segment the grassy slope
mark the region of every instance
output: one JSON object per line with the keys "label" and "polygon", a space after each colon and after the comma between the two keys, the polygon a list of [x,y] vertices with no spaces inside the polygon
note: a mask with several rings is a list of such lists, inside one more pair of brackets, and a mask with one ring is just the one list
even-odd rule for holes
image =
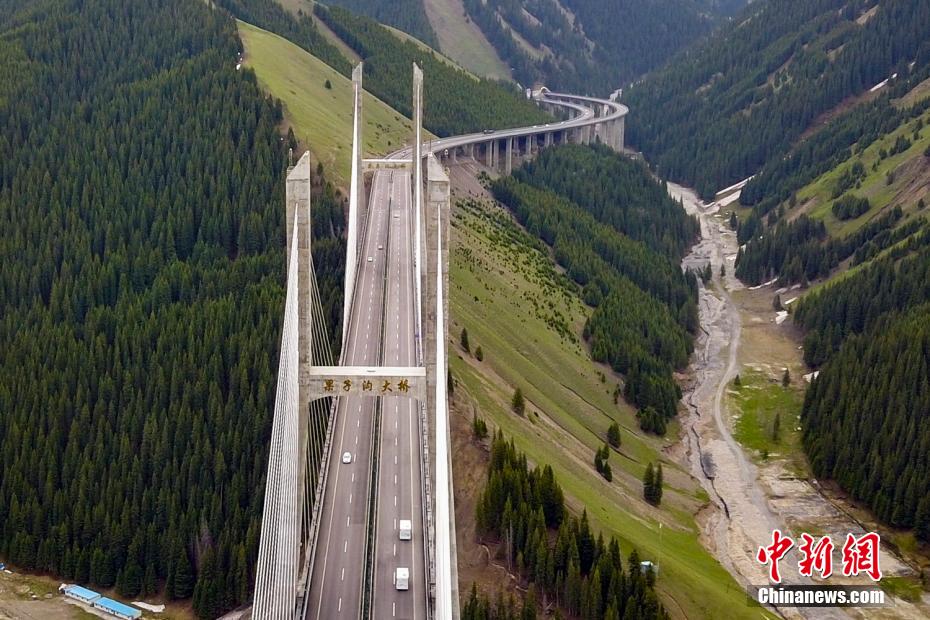
{"label": "grassy slope", "polygon": [[[921,138],[913,142],[912,128],[916,118],[868,146],[863,152],[824,174],[798,192],[798,200],[814,219],[823,219],[831,235],[844,236],[853,233],[870,220],[889,208],[900,206],[907,213],[913,212],[919,198],[928,196],[927,174],[930,167],[922,152],[930,145],[930,128],[925,127],[920,133]],[[852,194],[869,198],[872,204],[872,209],[854,220],[840,221],[831,212],[833,201],[831,194],[838,178],[856,159],[860,159],[865,167],[866,175],[860,188],[851,190]],[[889,152],[898,137],[903,135],[912,141],[910,149],[880,161],[879,151],[883,149]],[[890,185],[886,184],[886,174],[890,171],[895,171],[895,180]],[[923,115],[924,123],[930,122],[930,110]],[[878,162],[877,169],[872,169],[874,162]]]}
{"label": "grassy slope", "polygon": [[[254,69],[262,87],[284,103],[286,116],[302,144],[308,145],[324,166],[333,171],[340,182],[345,182],[349,176],[351,152],[352,98],[352,82],[315,57],[281,37],[241,21],[238,28],[246,50],[246,65]],[[363,130],[364,151],[365,155],[383,155],[400,147],[410,136],[410,121],[378,99],[366,92],[363,103],[363,116],[365,123]],[[330,81],[332,89],[325,88],[326,79]]]}
{"label": "grassy slope", "polygon": [[437,58],[446,64],[457,69],[461,69],[470,74],[473,78],[478,79],[478,75],[461,66],[453,59],[447,55],[432,48],[430,46],[414,36],[390,25],[383,24],[383,26],[400,40],[406,42],[411,42],[422,50],[427,52],[431,52]]}
{"label": "grassy slope", "polygon": [[[613,403],[612,390],[617,380],[608,369],[592,363],[579,339],[561,335],[547,323],[569,325],[573,334],[580,334],[587,310],[575,296],[556,284],[550,261],[527,244],[527,239],[498,208],[466,209],[459,204],[453,226],[451,314],[456,342],[463,324],[468,329],[472,352],[480,345],[485,356],[482,363],[457,347],[449,362],[459,390],[465,390],[491,425],[501,427],[535,463],[551,463],[575,510],[585,506],[595,526],[620,538],[626,554],[634,544],[643,557],[661,561],[663,576],[657,585],[674,617],[759,617],[760,609],[747,606],[745,595],[698,541],[693,515],[707,499],[700,487],[660,452],[671,440],[641,435],[631,408]],[[622,438],[621,454],[611,454],[614,481],[608,484],[593,471],[593,451],[603,443],[606,430],[612,418],[620,422]],[[641,498],[641,478],[647,462],[663,458],[667,486],[661,510],[650,507]],[[521,386],[527,399],[527,416],[521,419],[509,411],[509,400],[516,385]],[[663,524],[660,544],[658,522]]]}
{"label": "grassy slope", "polygon": [[439,41],[442,52],[472,72],[481,76],[505,80],[510,79],[510,72],[507,65],[501,60],[496,51],[478,27],[466,18],[464,7],[461,0],[423,0],[427,15]]}

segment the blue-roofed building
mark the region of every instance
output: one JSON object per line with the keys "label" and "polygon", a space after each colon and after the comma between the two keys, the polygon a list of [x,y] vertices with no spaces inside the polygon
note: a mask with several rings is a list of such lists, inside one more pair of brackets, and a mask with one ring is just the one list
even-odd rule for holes
{"label": "blue-roofed building", "polygon": [[65,595],[85,603],[91,604],[102,596],[98,593],[78,585],[68,585],[59,588]]}
{"label": "blue-roofed building", "polygon": [[140,618],[142,614],[140,610],[106,597],[101,597],[93,602],[93,607],[101,610],[125,620],[134,620]]}

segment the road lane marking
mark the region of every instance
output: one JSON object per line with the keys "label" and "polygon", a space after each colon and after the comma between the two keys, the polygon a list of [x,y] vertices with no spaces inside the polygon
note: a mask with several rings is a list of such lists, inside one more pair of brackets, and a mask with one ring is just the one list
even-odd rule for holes
{"label": "road lane marking", "polygon": [[349,498],[349,504],[353,503],[352,502],[353,495],[354,494],[350,493]]}
{"label": "road lane marking", "polygon": [[338,601],[338,612],[341,612],[342,601],[342,597],[340,597]]}
{"label": "road lane marking", "polygon": [[345,572],[345,568],[343,567],[341,571],[341,580],[344,581]]}
{"label": "road lane marking", "polygon": [[344,553],[348,552],[347,551],[347,540],[345,540],[344,543]]}

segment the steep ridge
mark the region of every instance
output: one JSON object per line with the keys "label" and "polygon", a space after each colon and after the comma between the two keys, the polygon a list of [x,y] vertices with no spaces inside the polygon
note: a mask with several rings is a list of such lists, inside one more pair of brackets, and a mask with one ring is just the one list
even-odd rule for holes
{"label": "steep ridge", "polygon": [[694,186],[706,200],[718,190],[756,173],[768,162],[776,162],[792,151],[799,139],[830,115],[840,114],[879,84],[897,73],[898,80],[930,63],[930,7],[928,3],[898,0],[848,2],[844,0],[769,0],[751,3],[739,16],[704,43],[679,56],[666,67],[633,86],[623,98],[636,112],[628,131],[629,141],[641,150],[663,176]]}
{"label": "steep ridge", "polygon": [[274,0],[218,0],[218,4],[242,20],[285,37],[331,66],[344,75],[349,75],[351,64],[326,37],[320,21],[360,58],[365,61],[365,86],[367,90],[407,117],[410,113],[410,64],[416,61],[423,69],[431,85],[425,90],[424,126],[439,136],[479,131],[489,127],[514,127],[546,122],[552,120],[513,86],[477,78],[454,66],[418,41],[404,41],[393,32],[370,18],[352,13],[339,6],[328,7],[315,3],[311,16],[298,7],[298,18]]}
{"label": "steep ridge", "polygon": [[329,0],[326,4],[343,7],[357,14],[365,15],[383,24],[395,27],[417,38],[435,49],[439,49],[439,43],[435,32],[427,15],[423,0]]}
{"label": "steep ridge", "polygon": [[589,0],[463,0],[469,19],[479,26],[498,53],[513,70],[513,77],[527,87],[538,80],[559,89],[582,93],[606,94],[661,64],[672,55],[687,46],[692,40],[709,32],[722,20],[724,12],[740,4],[738,0],[725,5],[699,0],[651,0],[647,2],[620,0],[606,2]]}
{"label": "steep ridge", "polygon": [[[756,338],[776,338],[797,348],[803,335],[803,369],[800,351],[778,358],[810,379],[797,428],[805,454],[795,474],[824,482],[828,501],[883,532],[903,555],[887,588],[900,588],[904,600],[913,600],[919,566],[927,560],[919,551],[927,535],[926,475],[910,456],[921,451],[926,441],[920,422],[928,413],[922,380],[901,380],[929,363],[917,324],[927,319],[925,275],[930,158],[930,100],[927,96],[930,56],[927,34],[930,7],[923,3],[888,2],[797,4],[796,11],[776,12],[779,3],[757,3],[745,10],[745,18],[633,88],[623,99],[642,114],[631,115],[631,134],[661,173],[687,179],[712,197],[718,187],[756,175],[717,195],[721,235],[736,234],[734,274],[750,288],[732,279],[728,264],[721,275],[741,314],[755,322],[769,313],[778,323],[767,330],[750,323]],[[746,354],[745,382],[764,392],[778,368],[755,350]],[[770,427],[759,429],[770,437],[754,445],[778,448],[784,463],[794,461],[792,442],[771,441],[778,434]],[[767,450],[751,451],[767,486],[778,492]],[[728,389],[737,401],[748,392],[738,385]],[[793,518],[806,518],[791,506],[782,508]],[[739,346],[759,347],[746,336]],[[802,333],[784,323],[789,315]]]}

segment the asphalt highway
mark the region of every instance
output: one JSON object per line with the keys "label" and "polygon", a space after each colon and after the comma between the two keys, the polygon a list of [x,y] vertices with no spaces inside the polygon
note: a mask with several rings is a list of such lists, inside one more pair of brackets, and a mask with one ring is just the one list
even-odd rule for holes
{"label": "asphalt highway", "polygon": [[[377,410],[375,396],[341,397],[337,408],[328,476],[318,535],[317,556],[314,562],[306,617],[324,619],[358,619],[364,579],[365,551],[374,417]],[[386,244],[388,221],[387,216],[390,186],[390,175],[379,174],[373,179],[367,231],[359,261],[360,265],[348,336],[345,345],[348,351],[343,362],[348,365],[379,365],[384,284],[387,256],[377,248]],[[344,465],[342,456],[346,451],[352,455],[352,462]]]}
{"label": "asphalt highway", "polygon": [[[374,557],[375,563],[373,579],[372,618],[387,619],[424,620],[426,616],[426,583],[424,565],[424,540],[422,523],[420,437],[418,403],[411,398],[392,396],[383,398],[380,437],[378,501]],[[415,307],[413,247],[414,228],[410,172],[378,173],[393,176],[389,217],[389,239],[384,251],[388,252],[387,289],[384,319],[384,364],[390,366],[416,366],[415,339]],[[394,572],[399,566],[409,569],[409,590],[400,591],[395,588]],[[399,540],[399,521],[403,519],[411,520],[413,527],[411,540]]]}

